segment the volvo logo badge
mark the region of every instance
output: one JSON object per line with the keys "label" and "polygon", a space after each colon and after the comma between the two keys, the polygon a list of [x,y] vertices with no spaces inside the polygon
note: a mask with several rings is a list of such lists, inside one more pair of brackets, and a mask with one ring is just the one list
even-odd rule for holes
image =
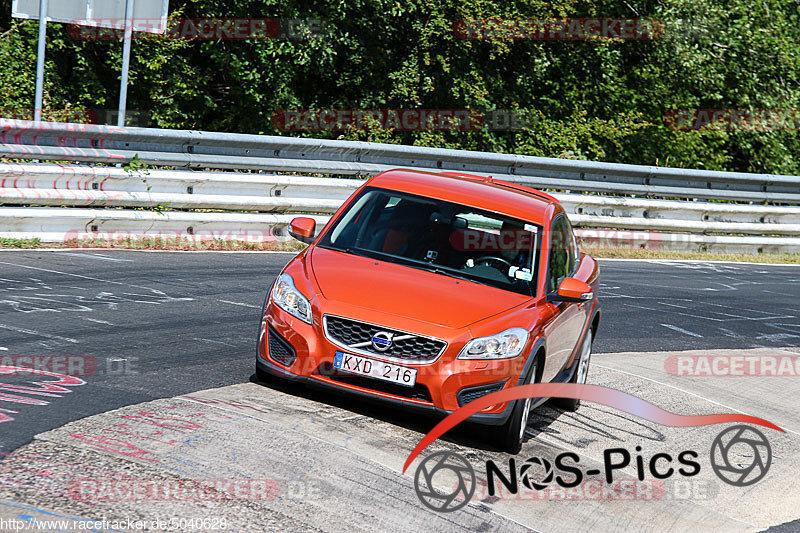
{"label": "volvo logo badge", "polygon": [[390,349],[392,345],[393,334],[383,331],[374,334],[371,340],[372,345],[375,350],[379,352],[384,352]]}

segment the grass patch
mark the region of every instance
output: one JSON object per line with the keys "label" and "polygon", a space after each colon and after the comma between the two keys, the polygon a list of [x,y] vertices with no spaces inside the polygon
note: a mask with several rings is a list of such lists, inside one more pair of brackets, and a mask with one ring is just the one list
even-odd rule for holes
{"label": "grass patch", "polygon": [[197,250],[214,251],[276,251],[299,252],[307,246],[296,241],[249,242],[245,241],[214,239],[162,238],[153,237],[135,239],[131,238],[114,240],[98,239],[71,240],[64,243],[58,243],[54,247],[73,248],[93,248],[116,249],[187,251]]}
{"label": "grass patch", "polygon": [[[184,251],[198,250],[217,251],[273,251],[300,252],[307,246],[295,240],[264,242],[257,242],[214,240],[198,240],[183,238],[154,238],[109,240],[100,239],[73,240],[61,243],[41,243],[39,238],[23,239],[0,238],[0,248],[19,248],[24,249],[49,248],[88,248]],[[676,259],[706,261],[752,262],[779,264],[800,264],[800,253],[739,253],[693,252],[623,248],[606,248],[582,246],[581,250],[596,258],[650,259],[663,260]]]}
{"label": "grass patch", "polygon": [[184,238],[154,238],[110,240],[106,239],[84,239],[53,243],[41,243],[39,238],[27,239],[20,239],[0,238],[0,249],[7,248],[27,249],[48,248],[93,248],[139,250],[158,250],[181,251],[201,250],[216,251],[275,251],[298,252],[306,248],[306,245],[294,240],[288,241],[257,242],[214,240],[196,240]]}
{"label": "grass patch", "polygon": [[655,259],[667,260],[674,259],[709,261],[749,262],[783,264],[800,264],[800,253],[729,253],[676,251],[616,248],[584,247],[580,249],[590,255],[597,258]]}
{"label": "grass patch", "polygon": [[41,242],[39,238],[26,239],[4,238],[0,238],[0,248],[36,248],[41,247]]}

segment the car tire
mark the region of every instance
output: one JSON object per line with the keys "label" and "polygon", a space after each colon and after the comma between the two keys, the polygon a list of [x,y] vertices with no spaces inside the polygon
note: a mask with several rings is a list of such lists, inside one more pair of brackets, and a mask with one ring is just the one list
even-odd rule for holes
{"label": "car tire", "polygon": [[[587,332],[583,343],[581,349],[577,366],[569,382],[570,383],[585,384],[587,379],[592,349],[593,337],[591,327]],[[579,399],[565,398],[559,398],[556,402],[558,406],[567,411],[576,412],[581,403]]]}
{"label": "car tire", "polygon": [[[498,428],[499,438],[501,448],[505,451],[512,454],[516,454],[520,452],[524,438],[524,433],[528,423],[531,408],[532,398],[527,398],[516,400],[511,415],[506,423]],[[536,382],[536,376],[539,363],[539,357],[537,354],[523,384],[531,384]]]}

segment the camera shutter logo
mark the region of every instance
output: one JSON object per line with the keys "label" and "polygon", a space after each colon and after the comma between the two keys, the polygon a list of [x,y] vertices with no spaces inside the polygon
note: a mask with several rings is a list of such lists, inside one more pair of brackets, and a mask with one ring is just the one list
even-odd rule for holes
{"label": "camera shutter logo", "polygon": [[[476,485],[476,476],[473,468],[465,458],[458,454],[447,451],[441,451],[433,454],[425,458],[416,470],[414,482],[416,492],[421,502],[430,509],[441,512],[450,512],[460,509],[469,503],[475,491]],[[434,487],[434,476],[440,480],[440,486],[445,485],[445,489]],[[452,478],[456,481],[453,485],[449,483]]]}
{"label": "camera shutter logo", "polygon": [[[759,431],[747,425],[736,425],[721,432],[715,439],[711,448],[710,457],[712,468],[721,480],[731,485],[742,487],[751,485],[761,480],[768,473],[772,459],[772,450],[767,438]],[[737,455],[746,458],[746,464],[737,461]]]}
{"label": "camera shutter logo", "polygon": [[[527,460],[520,469],[520,476],[523,484],[527,489],[543,491],[552,481],[554,477],[554,470],[552,464],[546,459],[539,457],[532,457]],[[534,478],[532,470],[533,465],[539,465],[544,471],[544,475],[540,478]]]}

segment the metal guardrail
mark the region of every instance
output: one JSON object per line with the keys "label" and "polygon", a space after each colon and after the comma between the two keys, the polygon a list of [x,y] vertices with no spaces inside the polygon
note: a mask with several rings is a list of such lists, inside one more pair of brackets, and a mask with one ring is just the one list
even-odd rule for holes
{"label": "metal guardrail", "polygon": [[[72,209],[38,207],[0,208],[0,237],[15,238],[38,238],[45,243],[62,243],[92,241],[117,241],[151,239],[179,239],[198,242],[219,241],[242,241],[258,244],[287,239],[286,228],[294,215],[288,214],[212,213],[171,211],[167,212],[76,208]],[[324,216],[313,216],[323,226],[330,217]]]}
{"label": "metal guardrail", "polygon": [[[313,139],[17,121],[0,119],[0,155],[16,159],[54,160],[100,163],[124,163],[135,158],[150,165],[262,171],[258,173],[151,170],[146,173],[130,173],[120,168],[72,165],[0,163],[0,202],[7,205],[71,206],[69,216],[52,208],[25,208],[25,223],[14,222],[10,216],[23,216],[20,210],[0,209],[0,235],[33,235],[46,218],[56,216],[72,225],[63,232],[50,229],[38,232],[50,239],[63,234],[113,228],[117,231],[188,232],[217,223],[216,231],[251,231],[257,225],[282,238],[290,215],[261,215],[256,213],[316,213],[323,222],[362,181],[357,179],[278,175],[274,171],[364,177],[395,167],[484,174],[545,189],[568,191],[556,194],[573,221],[590,242],[605,243],[616,229],[632,232],[663,232],[660,237],[639,238],[635,246],[734,251],[800,251],[800,205],[800,177],[718,172],[568,160],[384,144]],[[175,209],[203,209],[239,211],[221,227],[223,213],[152,212],[120,210],[77,209],[85,207],[150,207],[160,205]],[[750,205],[731,201],[773,203],[781,205]],[[719,202],[677,200],[673,198],[713,199]]]}
{"label": "metal guardrail", "polygon": [[9,157],[113,163],[129,161],[136,155],[144,162],[153,165],[195,168],[217,168],[318,173],[341,175],[371,175],[396,167],[474,172],[542,187],[596,192],[790,203],[800,203],[800,177],[765,174],[738,173],[632,165],[398,145],[319,139],[138,128],[121,128],[106,126],[36,122],[0,119],[0,155]]}

